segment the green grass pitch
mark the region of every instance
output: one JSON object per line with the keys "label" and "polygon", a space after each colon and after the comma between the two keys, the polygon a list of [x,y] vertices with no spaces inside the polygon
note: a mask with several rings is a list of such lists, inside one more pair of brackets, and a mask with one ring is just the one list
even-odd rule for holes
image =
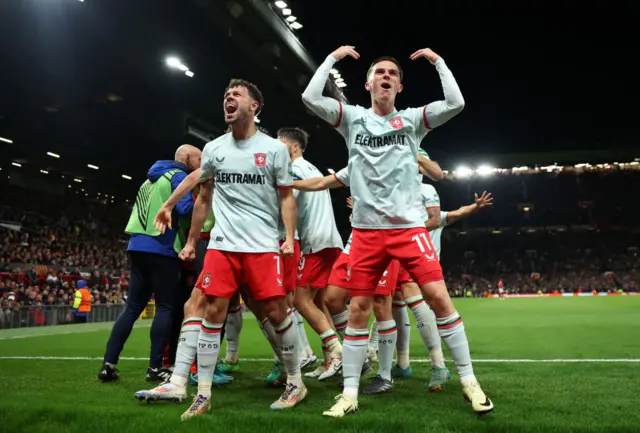
{"label": "green grass pitch", "polygon": [[[149,346],[147,322],[142,322],[131,335],[119,366],[121,378],[117,383],[102,384],[96,379],[111,324],[81,325],[0,331],[0,432],[78,432],[85,433],[154,432],[300,432],[591,432],[640,432],[640,410],[638,395],[640,387],[640,297],[508,299],[504,301],[489,299],[454,300],[465,322],[476,374],[485,391],[495,402],[495,412],[479,418],[463,400],[457,375],[442,393],[430,394],[425,386],[430,375],[425,359],[427,355],[416,330],[412,329],[411,357],[414,374],[413,378],[396,381],[396,390],[390,394],[360,397],[360,412],[340,420],[324,418],[321,413],[330,406],[338,393],[337,380],[326,382],[305,380],[310,392],[307,400],[291,411],[276,412],[268,408],[282,391],[265,388],[262,380],[271,368],[269,347],[252,316],[246,316],[240,342],[241,363],[233,384],[213,390],[213,409],[211,414],[183,423],[178,419],[188,404],[161,403],[145,404],[134,399],[133,392],[150,387],[144,379]],[[308,335],[317,354],[321,354],[318,339],[309,328]]]}

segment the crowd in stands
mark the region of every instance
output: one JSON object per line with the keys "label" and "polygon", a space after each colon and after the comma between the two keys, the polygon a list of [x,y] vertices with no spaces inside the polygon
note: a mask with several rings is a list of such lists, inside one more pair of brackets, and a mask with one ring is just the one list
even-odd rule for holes
{"label": "crowd in stands", "polygon": [[[441,262],[452,294],[480,296],[495,291],[500,281],[509,293],[597,291],[636,291],[640,282],[640,234],[637,227],[640,208],[637,200],[629,199],[629,191],[640,189],[640,174],[636,172],[608,173],[549,173],[530,175],[499,175],[494,177],[445,180],[437,185],[443,210],[452,210],[473,202],[473,192],[491,191],[495,198],[494,207],[444,230]],[[123,231],[130,210],[125,206],[116,207],[102,203],[81,201],[79,196],[57,197],[42,196],[37,200],[20,188],[3,185],[2,189],[3,203],[0,209],[0,252],[0,320],[6,311],[20,307],[45,308],[52,305],[69,305],[73,303],[74,282],[80,278],[87,280],[94,304],[119,304],[125,301],[128,278],[126,247],[127,238]],[[334,196],[337,220],[344,236],[349,234],[347,209],[341,205],[343,196]],[[19,231],[7,228],[7,224],[21,227]]]}

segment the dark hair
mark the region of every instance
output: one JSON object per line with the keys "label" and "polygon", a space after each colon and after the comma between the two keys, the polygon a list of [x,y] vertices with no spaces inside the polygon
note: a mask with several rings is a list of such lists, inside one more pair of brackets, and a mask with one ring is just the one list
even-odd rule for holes
{"label": "dark hair", "polygon": [[236,87],[244,87],[248,90],[249,95],[253,100],[257,101],[259,105],[256,111],[256,116],[260,113],[264,105],[264,99],[262,93],[256,85],[248,81],[243,79],[234,78],[230,80],[230,81],[225,90],[225,94],[229,89]]}
{"label": "dark hair", "polygon": [[388,61],[393,63],[397,66],[399,74],[399,78],[401,82],[403,78],[403,71],[401,66],[399,62],[396,58],[389,56],[383,56],[374,60],[371,64],[367,72],[367,80],[375,65],[380,62],[384,61]]}
{"label": "dark hair", "polygon": [[307,132],[299,128],[293,127],[285,127],[281,128],[277,131],[277,135],[279,138],[282,137],[291,140],[298,144],[298,145],[303,153],[307,146],[309,135]]}

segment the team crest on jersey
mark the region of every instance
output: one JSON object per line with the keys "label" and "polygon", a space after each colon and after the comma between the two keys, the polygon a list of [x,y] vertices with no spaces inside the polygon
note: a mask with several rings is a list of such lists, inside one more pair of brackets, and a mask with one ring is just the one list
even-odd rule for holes
{"label": "team crest on jersey", "polygon": [[264,167],[266,164],[267,159],[267,155],[264,153],[256,153],[254,154],[255,162],[256,166],[260,167]]}
{"label": "team crest on jersey", "polygon": [[389,121],[391,125],[394,129],[399,129],[403,127],[403,122],[402,117],[398,116],[396,116]]}
{"label": "team crest on jersey", "polygon": [[211,276],[210,274],[206,274],[203,276],[202,283],[202,287],[203,289],[207,289],[209,286],[211,282]]}

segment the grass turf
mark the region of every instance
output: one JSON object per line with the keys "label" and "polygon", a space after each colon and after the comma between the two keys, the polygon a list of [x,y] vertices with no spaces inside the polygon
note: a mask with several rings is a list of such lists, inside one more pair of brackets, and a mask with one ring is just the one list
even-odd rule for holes
{"label": "grass turf", "polygon": [[[182,423],[178,419],[188,404],[140,403],[133,398],[134,391],[151,387],[144,379],[149,344],[147,322],[133,331],[122,357],[136,358],[119,362],[121,378],[117,383],[101,384],[96,377],[110,328],[109,324],[72,325],[48,328],[0,331],[0,432],[89,432],[96,433],[182,431],[234,432],[238,431],[285,432],[416,432],[552,432],[639,431],[640,413],[637,409],[638,369],[640,362],[604,362],[616,359],[640,359],[640,329],[637,325],[640,297],[572,298],[509,299],[505,301],[479,299],[454,301],[467,327],[476,373],[485,391],[494,401],[496,408],[492,414],[479,418],[463,400],[457,375],[442,393],[429,394],[425,385],[430,375],[427,362],[413,362],[413,378],[396,381],[396,390],[391,394],[360,397],[360,412],[340,420],[324,418],[320,413],[332,405],[333,397],[339,393],[337,381],[321,382],[306,380],[310,392],[307,400],[291,411],[277,412],[269,409],[270,403],[277,399],[282,390],[266,389],[262,381],[272,364],[257,359],[270,358],[270,349],[252,317],[246,316],[240,342],[241,363],[233,384],[214,389],[212,414]],[[424,360],[427,356],[416,329],[412,329],[411,358]],[[314,349],[320,354],[318,339],[308,330]],[[85,357],[89,359],[38,359],[34,357]],[[558,359],[591,360],[582,362],[549,362]],[[543,362],[515,362],[523,360],[547,360]]]}

